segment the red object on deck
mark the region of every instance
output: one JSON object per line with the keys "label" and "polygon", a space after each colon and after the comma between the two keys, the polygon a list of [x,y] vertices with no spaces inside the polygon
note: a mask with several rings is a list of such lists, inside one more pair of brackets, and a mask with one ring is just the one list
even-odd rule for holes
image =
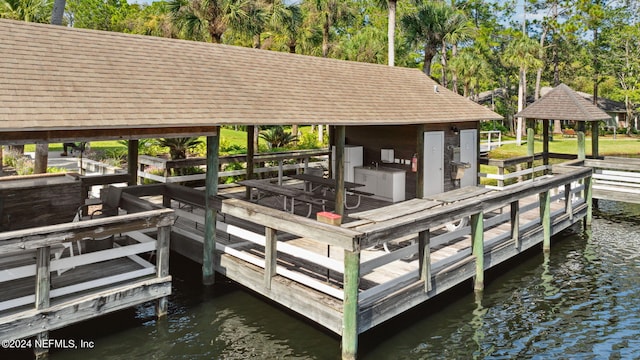
{"label": "red object on deck", "polygon": [[317,221],[325,223],[332,225],[340,225],[342,216],[341,215],[330,212],[318,212],[317,215]]}

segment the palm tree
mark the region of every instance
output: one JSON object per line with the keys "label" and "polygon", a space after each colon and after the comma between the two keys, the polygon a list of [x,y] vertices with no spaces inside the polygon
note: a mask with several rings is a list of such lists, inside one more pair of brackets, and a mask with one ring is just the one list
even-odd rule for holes
{"label": "palm tree", "polygon": [[170,156],[172,160],[186,159],[188,150],[193,149],[203,142],[197,137],[186,137],[184,138],[166,138],[158,139],[158,145],[169,148]]}
{"label": "palm tree", "polygon": [[431,64],[433,59],[437,53],[438,49],[442,47],[442,44],[449,30],[448,25],[450,18],[457,15],[456,11],[450,6],[441,2],[433,2],[420,0],[416,0],[418,7],[416,13],[407,14],[401,18],[401,24],[407,34],[408,42],[416,46],[423,45],[424,61],[423,70],[426,75],[431,76]]}
{"label": "palm tree", "polygon": [[246,12],[246,6],[249,0],[173,0],[169,2],[169,11],[172,15],[176,27],[181,30],[184,37],[193,40],[202,41],[209,40],[215,43],[221,43],[223,34],[231,24],[237,24],[239,20],[247,16]]}
{"label": "palm tree", "polygon": [[[507,64],[519,68],[518,103],[518,112],[524,109],[526,105],[526,73],[529,68],[537,68],[542,66],[542,62],[538,57],[540,52],[538,43],[535,40],[523,35],[518,37],[515,41],[510,42],[506,48],[504,54],[504,59]],[[523,130],[522,118],[518,118],[517,122],[516,137],[517,146],[521,145],[521,138]]]}
{"label": "palm tree", "polygon": [[395,66],[395,38],[396,16],[396,10],[397,0],[377,0],[377,5],[382,8],[386,8],[388,11],[388,25],[387,29],[388,49],[388,66]]}
{"label": "palm tree", "polygon": [[284,147],[293,142],[297,140],[297,136],[289,132],[285,132],[283,126],[274,126],[260,133],[260,138],[264,139],[268,143],[270,148],[279,148]]}
{"label": "palm tree", "polygon": [[0,0],[0,18],[5,18],[29,22],[46,23],[50,21],[52,1],[47,0]]}
{"label": "palm tree", "polygon": [[[470,38],[474,31],[474,27],[470,24],[466,15],[452,7],[448,7],[443,14],[446,19],[442,27],[442,47],[441,51],[442,67],[442,84],[446,87],[448,86],[446,74],[447,70],[447,46],[448,44],[452,45],[452,57],[456,56],[457,52],[457,44]],[[457,91],[457,77],[452,90]]]}
{"label": "palm tree", "polygon": [[456,57],[452,59],[451,64],[452,69],[455,74],[459,75],[462,82],[463,92],[463,96],[467,97],[473,94],[477,95],[478,91],[476,91],[481,79],[488,78],[489,76],[489,65],[486,60],[471,48],[464,48]]}

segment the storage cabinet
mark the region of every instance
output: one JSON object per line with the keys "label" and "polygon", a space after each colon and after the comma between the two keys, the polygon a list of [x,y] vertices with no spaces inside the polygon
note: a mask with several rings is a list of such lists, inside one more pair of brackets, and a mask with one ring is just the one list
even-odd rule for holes
{"label": "storage cabinet", "polygon": [[356,183],[364,184],[364,187],[359,187],[358,190],[373,193],[375,198],[392,202],[405,201],[405,188],[406,176],[405,171],[397,169],[381,167],[380,168],[368,167],[354,167],[354,179]]}

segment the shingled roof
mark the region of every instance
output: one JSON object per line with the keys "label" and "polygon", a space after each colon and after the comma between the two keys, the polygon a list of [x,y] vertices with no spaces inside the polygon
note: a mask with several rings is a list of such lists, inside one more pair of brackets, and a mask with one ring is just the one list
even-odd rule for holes
{"label": "shingled roof", "polygon": [[7,132],[26,131],[65,131],[86,129],[175,128],[236,124],[258,125],[295,124],[370,125],[413,124],[500,119],[499,115],[442,87],[418,70],[329,59],[222,45],[20,22],[0,19],[0,68],[4,70],[0,80],[0,140],[7,140]]}
{"label": "shingled roof", "polygon": [[595,121],[604,120],[611,118],[608,114],[589,102],[584,98],[565,84],[560,84],[545,95],[514,116],[517,117],[534,119],[555,120]]}

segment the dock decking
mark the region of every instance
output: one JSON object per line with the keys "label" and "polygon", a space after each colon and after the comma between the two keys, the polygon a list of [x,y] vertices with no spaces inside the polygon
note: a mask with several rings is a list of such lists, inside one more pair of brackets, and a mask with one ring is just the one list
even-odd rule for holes
{"label": "dock decking", "polygon": [[[484,271],[538,244],[549,251],[551,236],[584,219],[590,222],[591,168],[567,167],[555,175],[540,177],[524,186],[494,192],[483,188],[471,188],[442,194],[431,199],[415,199],[383,207],[378,203],[368,209],[364,200],[361,208],[347,212],[342,226],[332,226],[295,214],[275,210],[261,201],[259,205],[238,198],[229,198],[221,202],[217,225],[215,263],[216,271],[252,290],[297,312],[343,337],[343,349],[357,343],[357,335],[421,303],[464,281],[473,278],[476,289],[482,289]],[[202,261],[202,247],[204,236],[204,214],[193,194],[185,196],[174,190],[163,194],[172,198],[178,219],[172,230],[172,249],[197,261]]]}

